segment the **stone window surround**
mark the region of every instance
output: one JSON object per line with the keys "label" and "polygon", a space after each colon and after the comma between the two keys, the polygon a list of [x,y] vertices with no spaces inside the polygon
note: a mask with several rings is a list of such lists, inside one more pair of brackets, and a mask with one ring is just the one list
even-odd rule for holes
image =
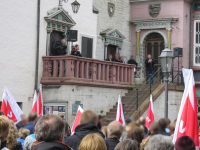
{"label": "stone window surround", "polygon": [[[193,66],[200,66],[200,63],[196,63],[195,60],[195,55],[198,55],[199,57],[200,54],[196,54],[196,47],[198,47],[200,51],[200,44],[197,44],[196,41],[196,23],[199,22],[200,22],[200,20],[194,20],[194,27],[193,31],[194,29],[193,40],[193,45],[194,43],[193,50]],[[199,31],[198,34],[200,34]],[[200,32],[200,29],[199,30]]]}

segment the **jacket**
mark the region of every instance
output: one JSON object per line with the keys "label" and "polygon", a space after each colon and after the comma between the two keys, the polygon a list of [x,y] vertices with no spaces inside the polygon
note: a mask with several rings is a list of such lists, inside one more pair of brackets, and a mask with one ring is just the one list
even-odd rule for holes
{"label": "jacket", "polygon": [[158,133],[159,134],[169,136],[172,134],[166,132],[165,129],[160,129]]}
{"label": "jacket", "polygon": [[23,149],[26,150],[31,150],[31,149],[33,142],[35,142],[36,141],[35,136],[36,135],[32,134],[28,136],[25,138]]}
{"label": "jacket", "polygon": [[57,141],[52,141],[46,142],[42,141],[44,142],[39,142],[35,144],[32,150],[71,150],[71,148],[67,145],[61,142]]}
{"label": "jacket", "polygon": [[23,150],[21,142],[18,142],[15,147],[10,150]]}
{"label": "jacket", "polygon": [[118,139],[114,138],[109,138],[107,139],[106,140],[106,141],[108,145],[108,146],[107,150],[114,150],[116,146],[120,141]]}
{"label": "jacket", "polygon": [[137,63],[134,59],[129,59],[128,62],[128,64],[135,64],[137,68],[138,63],[137,65]]}
{"label": "jacket", "polygon": [[147,62],[150,60],[148,59],[146,59],[145,62],[146,66],[146,70],[149,71],[154,71],[154,67],[155,61],[153,58],[151,63]]}
{"label": "jacket", "polygon": [[0,150],[10,150],[6,148],[6,144],[7,142],[6,141],[2,141],[1,143]]}
{"label": "jacket", "polygon": [[63,142],[68,145],[74,150],[78,150],[78,148],[82,139],[88,134],[92,133],[96,133],[100,134],[104,139],[105,137],[101,131],[100,131],[96,125],[92,124],[88,123],[90,124],[83,124],[79,125],[75,128],[75,132],[74,135],[73,135],[69,137],[64,137],[64,138]]}
{"label": "jacket", "polygon": [[63,44],[59,41],[55,41],[53,45],[53,49],[51,53],[52,53],[53,56],[65,55],[68,53],[66,52],[67,46]]}
{"label": "jacket", "polygon": [[[109,57],[108,59],[107,57],[106,61],[110,61]],[[113,61],[112,59],[111,61]]]}
{"label": "jacket", "polygon": [[25,126],[23,128],[30,130],[30,134],[33,134],[34,132],[34,130],[33,121],[30,122]]}
{"label": "jacket", "polygon": [[120,62],[120,59],[118,58],[119,59],[113,58],[112,61],[116,62]]}
{"label": "jacket", "polygon": [[19,129],[24,127],[24,126],[21,121],[20,122],[16,124],[17,129],[19,130]]}
{"label": "jacket", "polygon": [[81,53],[78,51],[71,51],[71,55],[78,56],[82,57]]}

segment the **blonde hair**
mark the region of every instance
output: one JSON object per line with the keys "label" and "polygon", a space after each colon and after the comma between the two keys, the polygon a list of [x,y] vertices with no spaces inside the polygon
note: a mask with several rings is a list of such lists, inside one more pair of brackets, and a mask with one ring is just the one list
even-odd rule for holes
{"label": "blonde hair", "polygon": [[104,135],[106,140],[107,134],[107,126],[103,126],[101,129],[101,130]]}
{"label": "blonde hair", "polygon": [[79,150],[107,150],[106,144],[104,139],[99,134],[95,133],[93,134],[89,134],[85,136],[82,140],[78,149]]}
{"label": "blonde hair", "polygon": [[137,126],[135,127],[140,127],[140,124],[137,122],[132,121],[132,122],[128,124],[128,130],[132,130],[130,129],[134,127]]}
{"label": "blonde hair", "polygon": [[9,129],[9,121],[7,117],[2,115],[1,117],[0,115],[0,148],[1,146],[1,141],[8,135]]}
{"label": "blonde hair", "polygon": [[17,133],[18,131],[16,127],[13,122],[14,121],[9,120],[9,132],[7,138],[7,142],[6,146],[8,149],[12,149],[16,146],[18,142],[17,141]]}
{"label": "blonde hair", "polygon": [[24,128],[20,129],[18,133],[18,137],[21,139],[25,139],[30,133],[30,130],[26,129],[22,129]]}

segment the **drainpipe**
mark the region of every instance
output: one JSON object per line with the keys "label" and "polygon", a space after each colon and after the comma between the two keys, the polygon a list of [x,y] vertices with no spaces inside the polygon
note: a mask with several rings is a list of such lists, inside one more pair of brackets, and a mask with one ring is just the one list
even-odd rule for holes
{"label": "drainpipe", "polygon": [[197,1],[195,0],[194,0],[193,4],[190,10],[190,35],[189,39],[190,37],[189,41],[190,39],[189,46],[189,69],[191,69],[191,61],[192,57],[191,59],[192,55],[192,14],[195,2]]}
{"label": "drainpipe", "polygon": [[40,0],[38,0],[37,9],[37,40],[36,55],[36,60],[35,75],[35,85],[34,89],[37,90],[38,88],[38,69],[39,55],[39,37],[40,23]]}

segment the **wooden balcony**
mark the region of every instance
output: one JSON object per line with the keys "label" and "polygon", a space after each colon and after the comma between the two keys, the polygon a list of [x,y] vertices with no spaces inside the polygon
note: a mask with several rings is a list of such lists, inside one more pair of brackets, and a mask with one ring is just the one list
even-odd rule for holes
{"label": "wooden balcony", "polygon": [[134,69],[135,65],[123,64],[116,62],[111,62],[94,59],[81,57],[71,56],[44,56],[43,59],[43,74],[41,79],[41,83],[44,85],[77,85],[81,86],[100,87],[111,88],[126,89],[130,89],[134,87]]}

